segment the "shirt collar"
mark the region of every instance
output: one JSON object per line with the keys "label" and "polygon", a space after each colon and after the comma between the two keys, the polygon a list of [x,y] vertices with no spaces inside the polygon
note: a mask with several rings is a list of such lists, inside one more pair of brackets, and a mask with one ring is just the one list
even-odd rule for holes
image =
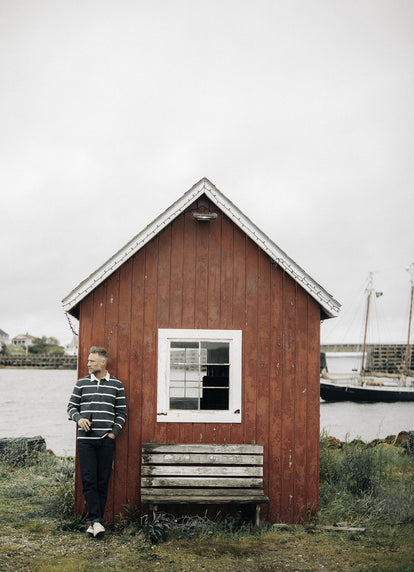
{"label": "shirt collar", "polygon": [[[104,380],[109,381],[110,377],[110,375],[108,371],[107,371],[106,375],[101,379],[106,379]],[[91,380],[94,381],[99,382],[98,378],[92,373],[91,376]]]}

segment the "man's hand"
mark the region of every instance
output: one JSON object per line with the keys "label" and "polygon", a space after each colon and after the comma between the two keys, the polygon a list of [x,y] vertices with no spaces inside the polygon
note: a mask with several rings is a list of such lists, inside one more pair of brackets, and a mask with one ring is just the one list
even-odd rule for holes
{"label": "man's hand", "polygon": [[91,427],[91,423],[88,419],[82,418],[78,420],[78,426],[83,430],[86,432],[88,432],[89,431]]}
{"label": "man's hand", "polygon": [[112,439],[115,439],[116,438],[114,434],[112,432],[108,434],[108,437]]}

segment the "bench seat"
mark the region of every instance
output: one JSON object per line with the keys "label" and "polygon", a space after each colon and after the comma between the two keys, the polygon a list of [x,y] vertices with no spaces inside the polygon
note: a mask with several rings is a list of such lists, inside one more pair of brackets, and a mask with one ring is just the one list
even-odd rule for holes
{"label": "bench seat", "polygon": [[254,444],[248,445],[243,444],[239,445],[227,444],[220,445],[196,444],[167,444],[147,443],[142,445],[141,486],[141,502],[149,505],[152,510],[157,510],[158,505],[171,504],[251,504],[256,505],[256,525],[259,524],[260,505],[270,501],[263,491],[263,446]]}

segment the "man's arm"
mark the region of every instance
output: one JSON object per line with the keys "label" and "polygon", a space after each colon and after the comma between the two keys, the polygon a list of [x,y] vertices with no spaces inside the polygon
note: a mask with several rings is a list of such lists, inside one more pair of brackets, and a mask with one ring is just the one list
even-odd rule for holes
{"label": "man's arm", "polygon": [[126,407],[126,401],[124,387],[120,381],[120,386],[117,390],[116,402],[115,407],[115,417],[113,426],[112,431],[107,435],[112,438],[116,438],[120,432],[125,422],[127,414]]}
{"label": "man's arm", "polygon": [[79,385],[79,380],[78,380],[73,390],[67,407],[67,411],[69,418],[77,423],[82,418],[80,414],[81,393],[81,389]]}
{"label": "man's arm", "polygon": [[85,418],[81,416],[80,411],[81,398],[82,394],[82,390],[79,381],[81,380],[78,380],[73,390],[67,407],[67,411],[70,419],[76,422],[79,428],[86,432],[90,430],[92,424],[90,420]]}

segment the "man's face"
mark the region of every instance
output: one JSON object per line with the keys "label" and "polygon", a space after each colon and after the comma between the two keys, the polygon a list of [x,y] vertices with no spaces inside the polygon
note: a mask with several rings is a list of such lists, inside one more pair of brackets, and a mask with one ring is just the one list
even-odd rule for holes
{"label": "man's face", "polygon": [[103,372],[106,368],[106,360],[98,354],[92,353],[88,355],[88,358],[87,365],[89,373],[92,374],[96,375],[99,373]]}

